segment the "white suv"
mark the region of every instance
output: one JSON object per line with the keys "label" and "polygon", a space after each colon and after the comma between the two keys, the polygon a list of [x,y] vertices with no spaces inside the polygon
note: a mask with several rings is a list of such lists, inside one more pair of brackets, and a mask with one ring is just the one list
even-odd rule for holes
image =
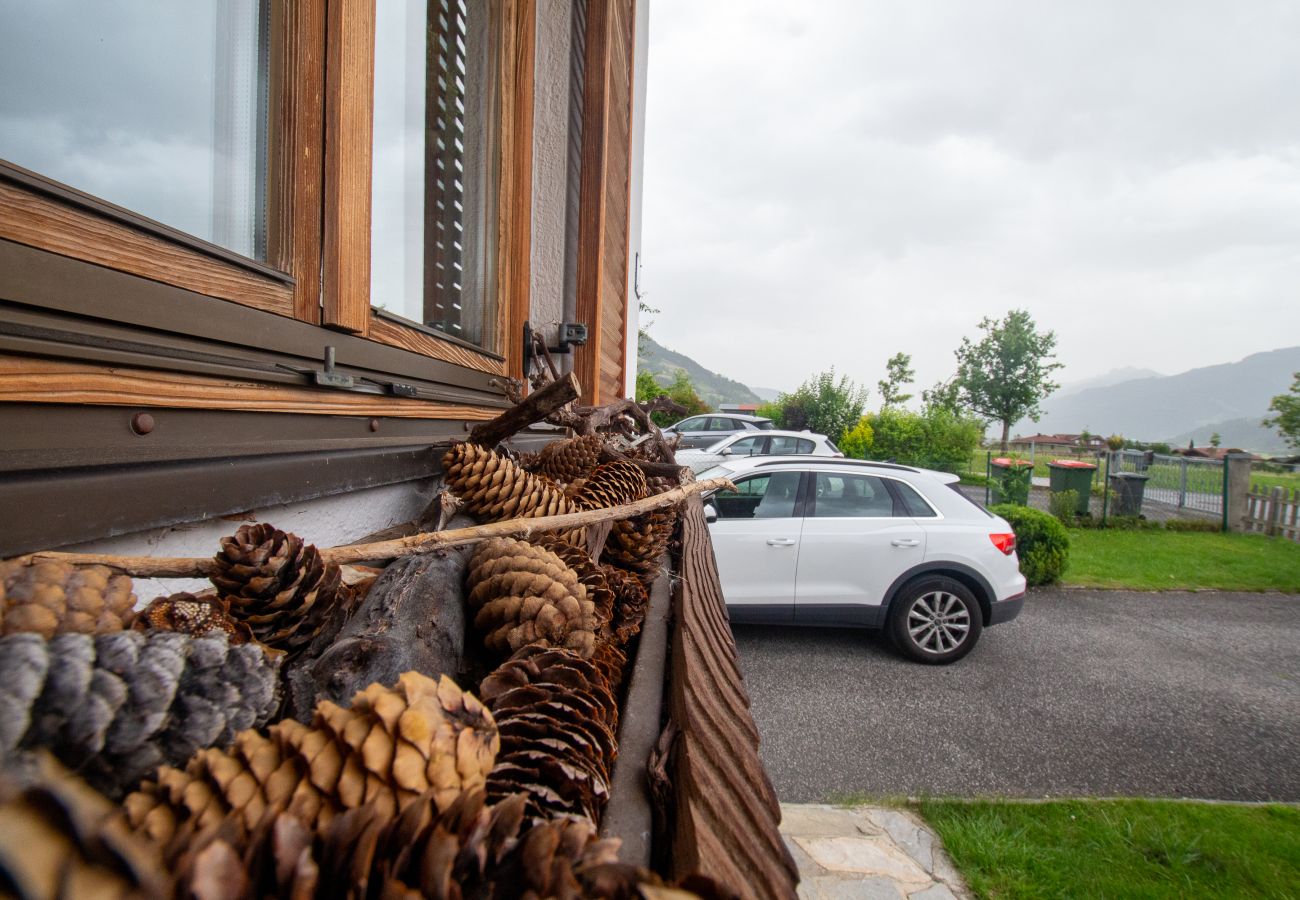
{"label": "white suv", "polygon": [[915,660],[928,663],[953,663],[974,648],[983,627],[1015,619],[1023,606],[1026,582],[1019,570],[1012,527],[959,492],[954,475],[893,464],[803,457],[729,460],[697,477],[729,477],[739,490],[713,493],[704,506],[730,618],[739,623],[886,628],[901,652]]}

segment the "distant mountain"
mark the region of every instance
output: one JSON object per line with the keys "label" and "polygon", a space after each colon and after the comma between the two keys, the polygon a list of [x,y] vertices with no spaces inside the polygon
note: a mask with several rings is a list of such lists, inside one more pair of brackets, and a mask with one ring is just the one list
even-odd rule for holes
{"label": "distant mountain", "polygon": [[747,386],[705,368],[691,358],[664,347],[648,337],[641,340],[638,356],[638,373],[649,372],[659,384],[666,386],[673,381],[678,371],[685,371],[702,400],[715,409],[722,403],[755,404],[762,402],[761,398]]}
{"label": "distant mountain", "polygon": [[1151,369],[1132,367],[1121,367],[1091,378],[1065,384],[1052,396],[1056,399],[1074,394],[1090,388],[1102,388],[1129,381],[1152,377],[1163,377],[1161,373]]}
{"label": "distant mountain", "polygon": [[1195,437],[1198,444],[1207,443],[1211,431],[1219,431],[1225,443],[1256,451],[1264,438],[1232,441],[1225,430],[1236,420],[1258,421],[1266,416],[1270,399],[1290,387],[1293,372],[1300,371],[1300,346],[1254,354],[1234,363],[1197,368],[1176,375],[1141,377],[1116,383],[1054,394],[1043,403],[1044,415],[1039,423],[1021,421],[1013,431],[1021,433],[1077,433],[1086,428],[1093,433],[1106,435],[1117,433],[1136,440],[1157,441],[1183,436],[1184,446],[1188,435]]}
{"label": "distant mountain", "polygon": [[1276,430],[1265,428],[1260,424],[1262,416],[1236,419],[1214,423],[1164,439],[1173,447],[1187,447],[1191,442],[1200,447],[1209,446],[1211,436],[1216,433],[1220,435],[1222,447],[1250,450],[1259,453],[1285,454],[1289,453],[1286,443]]}
{"label": "distant mountain", "polygon": [[782,392],[776,389],[754,386],[750,386],[750,390],[765,402],[771,402],[777,400]]}

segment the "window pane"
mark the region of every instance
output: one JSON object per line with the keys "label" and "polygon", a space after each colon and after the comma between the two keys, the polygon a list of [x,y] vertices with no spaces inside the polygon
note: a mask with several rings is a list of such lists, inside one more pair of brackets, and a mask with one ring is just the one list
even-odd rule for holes
{"label": "window pane", "polygon": [[899,493],[907,514],[913,517],[937,517],[935,511],[911,486],[899,481],[893,481],[894,486]]}
{"label": "window pane", "polygon": [[494,44],[489,27],[489,4],[459,0],[393,0],[376,4],[375,100],[372,191],[371,302],[378,307],[489,349],[496,349],[493,270],[496,174],[491,131],[497,100],[492,82]]}
{"label": "window pane", "polygon": [[162,223],[256,259],[265,259],[265,216],[267,92],[267,0],[117,0],[111,3],[88,3],[75,0],[0,1],[0,158]]}
{"label": "window pane", "polygon": [[873,476],[847,475],[832,475],[820,473],[816,476],[816,495],[814,516],[818,518],[869,517],[893,517],[893,500],[882,480]]}
{"label": "window pane", "polygon": [[754,477],[738,482],[736,492],[719,491],[714,498],[719,518],[780,518],[793,517],[801,472],[781,472]]}
{"label": "window pane", "polygon": [[754,454],[761,452],[760,444],[764,439],[760,437],[748,437],[734,442],[730,446],[733,455]]}

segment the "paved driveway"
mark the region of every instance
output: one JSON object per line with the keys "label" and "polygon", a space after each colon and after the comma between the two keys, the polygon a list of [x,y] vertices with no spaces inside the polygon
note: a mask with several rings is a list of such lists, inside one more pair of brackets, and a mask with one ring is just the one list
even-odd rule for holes
{"label": "paved driveway", "polygon": [[1071,590],[1034,591],[1017,621],[987,630],[971,656],[951,667],[928,667],[903,661],[880,634],[859,631],[735,626],[739,655],[762,738],[762,755],[781,801],[814,802],[859,791],[873,797],[907,795],[1128,795],[1300,801],[1300,596],[1211,593],[1141,593]]}

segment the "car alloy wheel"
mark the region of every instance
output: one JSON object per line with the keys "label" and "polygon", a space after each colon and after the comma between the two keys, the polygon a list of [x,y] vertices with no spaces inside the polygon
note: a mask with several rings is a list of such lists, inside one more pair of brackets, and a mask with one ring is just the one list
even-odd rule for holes
{"label": "car alloy wheel", "polygon": [[917,579],[903,588],[892,604],[890,630],[895,643],[904,654],[917,661],[938,664],[954,662],[967,654],[974,646],[982,629],[982,613],[976,600],[968,588],[956,580],[941,575]]}

